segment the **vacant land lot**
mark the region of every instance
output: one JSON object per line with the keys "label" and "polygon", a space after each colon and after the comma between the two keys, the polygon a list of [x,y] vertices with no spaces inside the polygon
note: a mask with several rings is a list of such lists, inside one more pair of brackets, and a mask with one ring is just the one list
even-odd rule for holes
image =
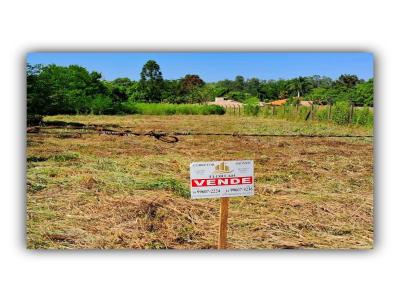
{"label": "vacant land lot", "polygon": [[[42,132],[28,134],[27,165],[27,247],[32,248],[135,248],[202,249],[216,248],[218,227],[219,201],[211,199],[193,200],[189,199],[189,163],[195,161],[253,159],[255,164],[256,196],[243,198],[232,198],[230,204],[228,237],[229,247],[234,249],[261,248],[371,248],[373,243],[373,146],[371,138],[254,137],[236,136],[204,136],[200,135],[180,136],[178,143],[168,144],[147,136],[120,136],[101,135],[88,131],[69,129],[46,129]],[[372,129],[270,119],[258,117],[210,116],[52,116],[45,119],[99,125],[118,130],[147,131],[236,133],[371,135]]]}

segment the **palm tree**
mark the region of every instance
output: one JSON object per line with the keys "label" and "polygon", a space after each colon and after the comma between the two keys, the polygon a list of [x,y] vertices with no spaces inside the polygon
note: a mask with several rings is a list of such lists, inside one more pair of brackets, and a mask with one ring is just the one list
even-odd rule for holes
{"label": "palm tree", "polygon": [[297,92],[297,96],[298,98],[306,92],[310,87],[311,83],[310,83],[308,78],[304,77],[297,77],[299,78],[294,78],[289,84],[288,88],[293,91],[295,91]]}

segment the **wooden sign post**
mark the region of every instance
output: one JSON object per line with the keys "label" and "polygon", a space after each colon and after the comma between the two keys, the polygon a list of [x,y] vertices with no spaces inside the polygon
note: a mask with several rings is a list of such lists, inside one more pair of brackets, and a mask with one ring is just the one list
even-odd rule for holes
{"label": "wooden sign post", "polygon": [[218,249],[226,249],[227,247],[227,232],[228,216],[229,202],[229,198],[227,197],[222,197],[220,202],[220,215],[219,228],[219,232]]}
{"label": "wooden sign post", "polygon": [[254,164],[252,160],[239,160],[237,161],[207,162],[199,162],[191,163],[190,168],[191,190],[191,199],[210,198],[220,198],[220,207],[218,249],[227,249],[227,233],[228,219],[229,197],[250,196],[254,195]]}

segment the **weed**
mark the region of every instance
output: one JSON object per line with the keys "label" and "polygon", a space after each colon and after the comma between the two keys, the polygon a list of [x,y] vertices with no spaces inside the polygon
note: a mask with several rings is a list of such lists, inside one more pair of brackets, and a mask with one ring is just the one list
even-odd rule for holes
{"label": "weed", "polygon": [[30,181],[27,181],[27,188],[28,192],[33,193],[35,193],[45,189],[46,188],[46,184],[39,183],[35,183]]}
{"label": "weed", "polygon": [[167,190],[171,191],[180,196],[187,198],[191,195],[190,194],[188,187],[183,185],[181,182],[175,179],[171,178],[160,178],[153,181],[143,182],[138,182],[136,186],[137,189],[154,190]]}
{"label": "weed", "polygon": [[145,249],[167,249],[167,246],[162,242],[158,240],[153,240],[145,245]]}
{"label": "weed", "polygon": [[68,153],[63,153],[52,156],[51,159],[52,159],[57,162],[63,162],[72,161],[78,159],[80,156],[80,154],[75,152],[66,152]]}
{"label": "weed", "polygon": [[256,105],[250,104],[246,104],[244,107],[244,111],[245,115],[252,116],[256,116],[258,115],[260,111],[260,108],[257,103]]}

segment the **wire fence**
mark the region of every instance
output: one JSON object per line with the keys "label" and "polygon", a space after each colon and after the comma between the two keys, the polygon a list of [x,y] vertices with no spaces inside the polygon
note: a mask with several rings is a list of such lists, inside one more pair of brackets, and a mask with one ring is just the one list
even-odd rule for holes
{"label": "wire fence", "polygon": [[274,118],[280,118],[290,120],[299,120],[310,121],[314,120],[319,121],[331,121],[342,125],[353,124],[373,127],[374,112],[372,107],[357,107],[352,104],[339,103],[341,104],[329,105],[312,105],[308,106],[294,105],[284,105],[280,106],[266,105],[262,106],[254,105],[239,105],[224,106],[226,114],[236,116],[260,116]]}
{"label": "wire fence", "polygon": [[[85,134],[113,135],[114,136],[148,136],[167,143],[175,143],[179,142],[179,136],[222,136],[245,137],[283,137],[316,138],[372,138],[372,135],[350,135],[344,134],[340,135],[330,134],[281,134],[259,133],[240,133],[236,132],[230,133],[195,132],[174,132],[152,131],[142,131],[142,132],[127,130],[118,130],[96,126],[86,125],[73,125],[47,126],[46,125],[29,127],[27,129],[27,133],[34,134],[39,134],[56,135],[61,138],[78,138]],[[60,129],[65,130],[61,133],[51,131],[55,129]],[[75,132],[80,130],[84,132]]]}

